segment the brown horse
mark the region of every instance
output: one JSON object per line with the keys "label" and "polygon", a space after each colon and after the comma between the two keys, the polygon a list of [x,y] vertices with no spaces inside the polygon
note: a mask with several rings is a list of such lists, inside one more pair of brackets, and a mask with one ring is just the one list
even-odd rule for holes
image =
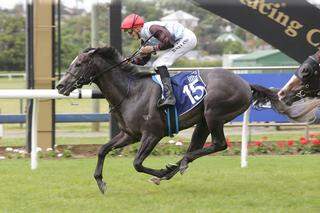
{"label": "brown horse", "polygon": [[[319,100],[320,92],[320,69],[319,65],[320,61],[320,49],[314,55],[310,56],[304,61],[284,87],[277,93],[281,101],[274,98],[271,99],[272,107],[277,111],[287,116],[292,122],[297,122],[320,123],[320,98]],[[272,92],[269,91],[269,96]],[[276,94],[272,94],[273,97]],[[266,88],[263,89],[266,91]],[[264,93],[265,95],[268,93]]]}
{"label": "brown horse", "polygon": [[314,55],[310,56],[303,62],[299,68],[283,88],[279,92],[280,99],[283,99],[289,105],[295,101],[305,97],[320,97],[320,69],[319,65],[320,61],[320,49]]}

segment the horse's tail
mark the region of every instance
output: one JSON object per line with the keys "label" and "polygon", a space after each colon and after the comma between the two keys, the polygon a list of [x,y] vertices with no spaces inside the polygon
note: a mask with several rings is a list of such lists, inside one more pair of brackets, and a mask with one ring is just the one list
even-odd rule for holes
{"label": "horse's tail", "polygon": [[281,101],[279,101],[278,96],[277,94],[278,90],[273,90],[259,85],[251,84],[250,85],[252,92],[252,100],[253,106],[257,107],[258,108],[264,105],[265,105],[269,102],[271,103],[271,107],[277,112],[282,114],[284,111],[284,104],[281,103]]}

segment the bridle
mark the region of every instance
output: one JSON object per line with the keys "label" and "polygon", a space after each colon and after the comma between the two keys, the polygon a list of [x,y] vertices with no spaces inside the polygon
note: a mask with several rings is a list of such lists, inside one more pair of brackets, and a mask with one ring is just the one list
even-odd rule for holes
{"label": "bridle", "polygon": [[[91,75],[92,65],[90,65],[93,61],[93,57],[90,58],[89,65],[90,69],[87,71],[83,72],[83,74],[78,77],[73,73],[69,71],[66,72],[76,79],[68,88],[68,89],[73,87],[79,89],[84,85],[86,84],[90,85],[99,77],[115,68],[120,66],[125,63],[130,62],[140,53],[140,51],[154,35],[153,33],[149,38],[145,40],[141,46],[130,56],[125,58],[125,59],[118,63],[99,73],[92,75],[94,76],[85,76],[89,73]],[[126,94],[119,103],[114,106],[110,105],[110,113],[116,111],[128,95],[130,90],[131,80],[130,78],[129,81],[127,89]],[[92,54],[94,54],[94,52],[98,49],[89,50],[89,54],[92,50]]]}
{"label": "bridle", "polygon": [[[78,77],[73,73],[69,71],[66,72],[66,74],[69,74],[76,79],[68,88],[68,89],[73,87],[78,89],[87,84],[90,85],[99,77],[112,70],[117,67],[121,66],[121,65],[132,61],[140,52],[140,51],[154,35],[153,33],[149,38],[145,40],[141,46],[131,55],[120,62],[99,73],[95,74],[92,76],[85,76],[89,73],[90,75],[95,72],[89,72],[92,70],[92,66],[93,65],[90,65],[93,61],[93,57],[92,56],[89,62],[89,66],[90,67],[91,67],[89,70],[84,72]],[[94,52],[98,49],[89,50],[89,54],[92,50],[92,54],[94,54]]]}
{"label": "bridle", "polygon": [[304,70],[301,69],[309,69],[311,74],[304,79],[302,79],[303,86],[301,90],[298,90],[297,95],[297,96],[302,97],[307,97],[305,96],[311,97],[320,96],[320,70],[319,63],[313,56],[309,56],[307,60],[302,64],[297,72],[300,73]]}
{"label": "bridle", "polygon": [[153,33],[145,42],[141,45],[140,46],[131,56],[125,58],[125,59],[109,68],[91,77],[89,84],[90,84],[97,78],[101,76],[107,72],[108,72],[113,69],[120,66],[125,63],[130,62],[140,53],[140,51],[154,35]]}
{"label": "bridle", "polygon": [[[318,62],[313,56],[309,56],[302,65],[298,69],[296,74],[301,76],[300,77],[303,85],[301,89],[291,92],[290,96],[287,99],[286,104],[290,105],[294,102],[302,99],[306,97],[320,97],[320,67]],[[305,68],[306,69],[310,70],[310,74],[304,78],[303,73]]]}
{"label": "bridle", "polygon": [[[90,65],[92,63],[92,59],[90,59],[89,64],[89,66],[91,69],[87,70],[89,71],[85,71],[79,76],[77,76],[73,73],[69,71],[66,72],[66,74],[68,74],[75,78],[75,80],[72,84],[67,87],[67,89],[72,88],[80,89],[83,85],[87,84],[91,84],[93,82],[91,78],[93,78],[89,76],[85,76],[89,73],[91,76],[91,74],[92,65]],[[93,51],[92,49],[91,51]],[[89,80],[86,80],[87,79]]]}

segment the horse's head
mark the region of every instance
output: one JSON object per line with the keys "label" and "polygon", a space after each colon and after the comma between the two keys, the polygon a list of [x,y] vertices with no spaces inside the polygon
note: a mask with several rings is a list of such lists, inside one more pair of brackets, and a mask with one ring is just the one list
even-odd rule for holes
{"label": "horse's head", "polygon": [[56,87],[57,88],[59,93],[67,96],[74,90],[92,82],[95,75],[94,57],[93,56],[97,49],[89,49],[91,50],[86,50],[78,55],[71,63],[66,73],[63,77],[58,83]]}
{"label": "horse's head", "polygon": [[320,50],[318,50],[315,54],[307,58],[295,73],[295,75],[299,78],[301,82],[301,86],[303,86],[303,90],[306,91],[316,91],[320,90],[320,71],[319,67],[320,59]]}
{"label": "horse's head", "polygon": [[295,73],[287,83],[281,90],[278,94],[279,94],[281,101],[287,104],[287,105],[291,105],[292,103],[305,97],[313,97],[320,96],[320,69],[319,65],[320,61],[320,49],[315,54],[307,58],[301,65]]}

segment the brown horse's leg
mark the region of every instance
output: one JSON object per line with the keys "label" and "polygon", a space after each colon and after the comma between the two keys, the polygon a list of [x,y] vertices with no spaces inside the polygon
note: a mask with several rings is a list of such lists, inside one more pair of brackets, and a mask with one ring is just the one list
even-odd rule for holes
{"label": "brown horse's leg", "polygon": [[[194,130],[190,144],[186,152],[187,153],[197,150],[202,148],[209,134],[209,132],[205,119],[204,119],[199,123],[197,124]],[[153,181],[155,184],[159,185],[161,180],[167,180],[171,179],[174,175],[180,171],[179,167],[181,162],[183,158],[176,163],[177,164],[172,165],[168,165],[165,173],[164,173],[162,177],[158,178],[154,177],[149,180]]]}
{"label": "brown horse's leg", "polygon": [[132,143],[135,141],[130,136],[123,132],[121,132],[117,135],[107,143],[102,146],[99,151],[98,155],[98,159],[96,169],[94,175],[94,179],[95,177],[98,186],[101,192],[104,193],[106,190],[106,183],[102,180],[103,178],[102,174],[103,166],[106,154],[110,152],[113,149],[120,148]]}
{"label": "brown horse's leg", "polygon": [[220,151],[224,150],[228,147],[227,146],[223,130],[223,125],[225,125],[221,122],[215,121],[216,122],[211,122],[209,127],[212,137],[212,142],[213,140],[211,147],[206,148],[202,148],[202,149],[187,153],[186,154],[180,164],[180,171],[182,175],[188,167],[188,163],[189,163],[200,157],[210,154]]}

